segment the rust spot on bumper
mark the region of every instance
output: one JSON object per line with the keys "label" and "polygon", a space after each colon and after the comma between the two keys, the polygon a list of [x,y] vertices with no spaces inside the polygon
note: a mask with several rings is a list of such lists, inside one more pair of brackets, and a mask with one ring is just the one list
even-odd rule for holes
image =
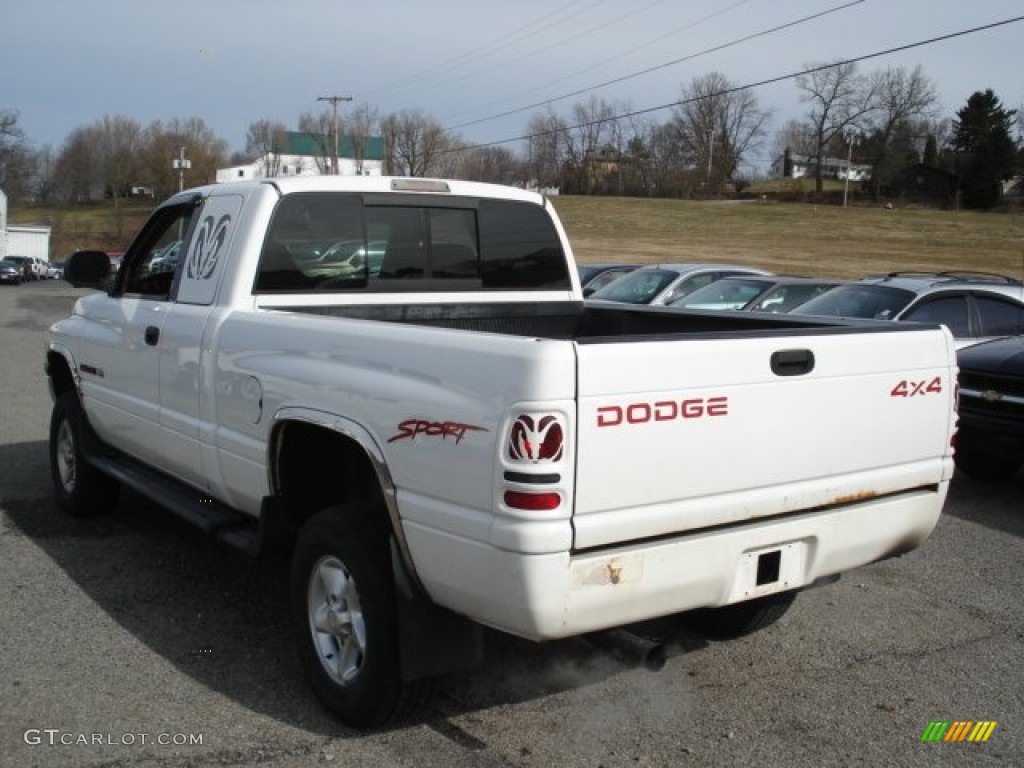
{"label": "rust spot on bumper", "polygon": [[877,492],[868,490],[837,497],[829,502],[826,506],[841,505],[849,504],[869,500],[877,497],[881,494]]}

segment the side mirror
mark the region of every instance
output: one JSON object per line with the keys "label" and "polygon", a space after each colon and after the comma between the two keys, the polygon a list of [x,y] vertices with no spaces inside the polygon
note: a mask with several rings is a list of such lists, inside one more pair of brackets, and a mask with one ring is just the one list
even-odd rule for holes
{"label": "side mirror", "polygon": [[76,287],[86,287],[104,289],[109,285],[111,274],[111,262],[106,252],[95,250],[84,250],[73,253],[66,262],[64,273],[66,280]]}
{"label": "side mirror", "polygon": [[594,293],[596,289],[587,287],[583,288],[583,297],[586,298],[590,296]]}

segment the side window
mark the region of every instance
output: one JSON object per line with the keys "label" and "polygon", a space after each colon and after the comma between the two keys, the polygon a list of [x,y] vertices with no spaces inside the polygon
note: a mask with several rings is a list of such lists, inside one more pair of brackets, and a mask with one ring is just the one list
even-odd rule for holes
{"label": "side window", "polygon": [[683,279],[666,295],[664,300],[666,304],[688,295],[698,289],[710,284],[722,276],[720,273],[701,273]]}
{"label": "side window", "polygon": [[119,292],[157,299],[168,299],[196,206],[190,202],[185,204],[167,207],[157,212],[131,247],[125,258],[126,263],[120,277]]}
{"label": "side window", "polygon": [[289,292],[303,292],[343,287],[344,281],[365,281],[360,255],[365,252],[366,244],[361,201],[358,196],[320,193],[287,195],[278,203],[263,246],[254,290],[258,293],[282,291]]}
{"label": "side window", "polygon": [[1024,333],[1024,307],[1016,303],[995,298],[975,296],[975,299],[981,320],[981,336],[992,336],[1017,335]]}
{"label": "side window", "polygon": [[966,296],[958,296],[925,301],[913,308],[900,319],[907,321],[938,323],[946,326],[956,338],[962,338],[970,335],[967,300]]}

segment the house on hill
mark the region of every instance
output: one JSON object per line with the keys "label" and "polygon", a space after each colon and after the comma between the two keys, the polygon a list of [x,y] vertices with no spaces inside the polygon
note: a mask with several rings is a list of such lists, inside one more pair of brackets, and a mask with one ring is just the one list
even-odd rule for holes
{"label": "house on hill", "polygon": [[[321,175],[330,173],[333,155],[332,136],[324,134],[286,131],[271,151],[248,164],[219,169],[216,174],[216,182],[221,183],[230,181],[289,176]],[[358,143],[350,136],[341,136],[338,143],[339,175],[382,175],[384,152],[384,141],[382,137],[367,137]]]}
{"label": "house on hill", "polygon": [[[789,178],[796,179],[815,176],[817,162],[816,157],[789,152],[788,148],[785,153],[774,161],[771,166],[772,176],[776,178]],[[822,178],[856,181],[862,181],[870,178],[872,173],[872,165],[849,163],[846,158],[826,157],[822,161]]]}

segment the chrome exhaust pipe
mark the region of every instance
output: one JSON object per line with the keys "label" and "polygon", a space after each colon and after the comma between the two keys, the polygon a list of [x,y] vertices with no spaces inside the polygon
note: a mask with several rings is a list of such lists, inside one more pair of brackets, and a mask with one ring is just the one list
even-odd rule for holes
{"label": "chrome exhaust pipe", "polygon": [[651,671],[660,671],[668,660],[665,644],[640,636],[625,629],[614,629],[588,635],[586,639],[595,646],[607,651],[620,660],[629,664],[640,665]]}

